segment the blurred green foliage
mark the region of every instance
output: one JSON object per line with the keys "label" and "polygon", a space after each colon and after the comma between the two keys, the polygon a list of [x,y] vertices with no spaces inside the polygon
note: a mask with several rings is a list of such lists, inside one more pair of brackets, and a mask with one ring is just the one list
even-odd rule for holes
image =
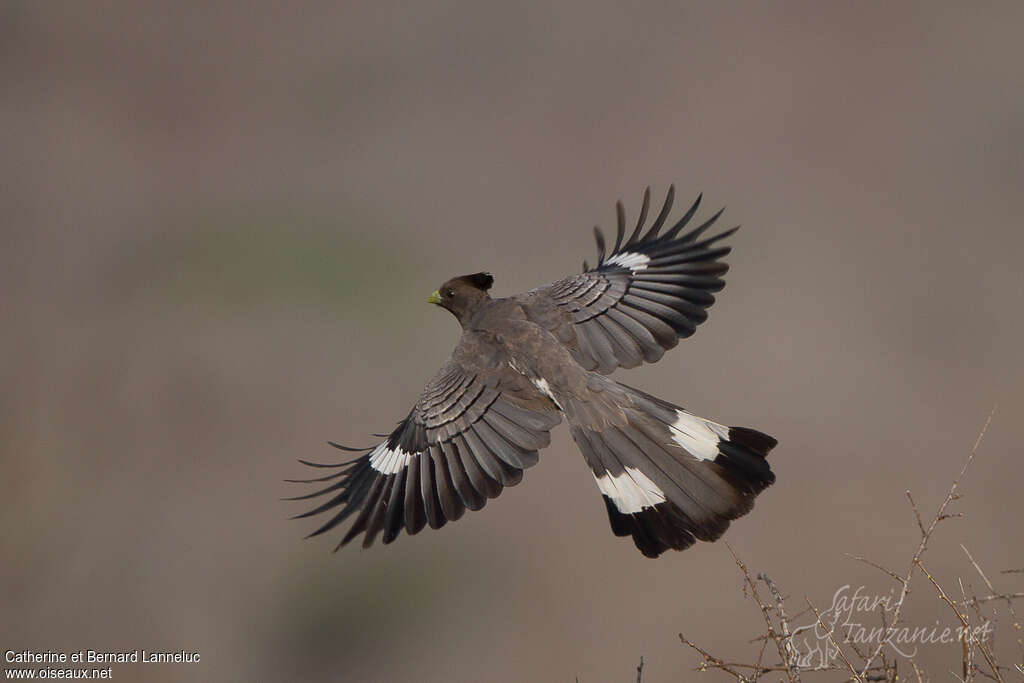
{"label": "blurred green foliage", "polygon": [[293,307],[300,304],[337,311],[351,308],[358,296],[371,296],[380,287],[397,290],[423,274],[410,246],[396,236],[409,231],[408,226],[387,225],[379,213],[306,202],[277,202],[264,204],[215,208],[174,219],[175,225],[142,244],[130,258],[134,268],[145,268],[148,291],[211,306],[234,308]]}

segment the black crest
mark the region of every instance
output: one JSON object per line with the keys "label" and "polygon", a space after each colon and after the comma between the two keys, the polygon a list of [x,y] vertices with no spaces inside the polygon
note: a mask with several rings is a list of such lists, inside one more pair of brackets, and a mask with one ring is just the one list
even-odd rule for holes
{"label": "black crest", "polygon": [[489,290],[492,287],[494,280],[493,276],[487,272],[480,272],[474,274],[462,276],[458,279],[462,280],[476,288],[485,291]]}

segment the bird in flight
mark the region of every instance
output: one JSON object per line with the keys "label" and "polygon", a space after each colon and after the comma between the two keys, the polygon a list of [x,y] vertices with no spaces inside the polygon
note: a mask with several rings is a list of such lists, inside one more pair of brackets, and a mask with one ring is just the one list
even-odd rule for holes
{"label": "bird in flight", "polygon": [[662,208],[647,228],[650,188],[646,189],[636,225],[627,239],[623,203],[617,203],[617,237],[609,254],[601,230],[594,228],[598,251],[597,266],[546,286],[505,298],[491,298],[492,275],[483,272],[451,278],[427,299],[457,317],[463,332],[450,358],[424,389],[412,409],[383,442],[361,450],[330,442],[333,447],[363,454],[339,465],[304,462],[326,475],[296,482],[322,484],[321,490],[288,500],[327,499],[298,518],[330,513],[328,519],[309,536],[323,534],[356,515],[335,551],[361,534],[364,549],[381,534],[384,544],[394,541],[403,529],[410,535],[455,521],[521,481],[524,470],[539,462],[538,451],[549,444],[549,432],[564,418],[600,489],[614,535],[631,536],[638,549],[648,558],[721,537],[731,521],[751,511],[755,496],[775,481],[765,457],[778,441],[755,429],[725,426],[609,378],[612,371],[656,362],[705,320],[729,266],[720,260],[731,251],[721,243],[738,228],[704,237],[723,211],[688,230],[701,198],[663,233],[675,196],[671,187]]}

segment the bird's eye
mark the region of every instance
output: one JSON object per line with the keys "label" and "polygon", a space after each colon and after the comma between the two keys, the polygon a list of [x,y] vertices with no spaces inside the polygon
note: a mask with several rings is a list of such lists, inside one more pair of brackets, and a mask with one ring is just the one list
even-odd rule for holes
{"label": "bird's eye", "polygon": [[454,297],[455,293],[454,290],[450,289],[449,288],[446,293],[448,297]]}

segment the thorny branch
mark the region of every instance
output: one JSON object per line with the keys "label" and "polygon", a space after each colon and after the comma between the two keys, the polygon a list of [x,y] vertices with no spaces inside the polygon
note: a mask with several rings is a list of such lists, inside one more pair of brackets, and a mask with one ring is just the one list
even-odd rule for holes
{"label": "thorny branch", "polygon": [[[809,599],[805,599],[817,622],[815,627],[805,626],[791,628],[791,617],[787,614],[783,595],[772,579],[763,573],[758,573],[756,582],[731,546],[726,544],[744,578],[744,591],[757,603],[767,629],[756,639],[761,641],[760,653],[755,663],[742,663],[715,656],[680,634],[680,641],[702,656],[699,670],[716,669],[727,673],[740,683],[752,683],[769,673],[785,673],[790,683],[801,683],[800,675],[824,672],[845,672],[846,680],[858,683],[899,680],[896,659],[887,660],[884,650],[889,638],[897,629],[915,571],[923,573],[937,590],[939,598],[953,609],[961,626],[962,666],[960,674],[952,674],[955,679],[969,682],[980,676],[999,682],[1004,681],[1003,672],[1014,671],[1024,675],[1024,658],[1011,669],[998,664],[991,644],[970,636],[971,623],[967,613],[968,608],[973,608],[979,623],[986,622],[980,606],[995,601],[1005,602],[1016,630],[1020,632],[1021,626],[1013,607],[1013,600],[1024,598],[1024,592],[1005,592],[997,589],[967,549],[961,546],[971,564],[986,586],[989,594],[971,597],[960,581],[961,601],[954,601],[922,564],[922,558],[940,522],[963,515],[949,510],[950,505],[960,498],[959,487],[994,416],[994,407],[986,420],[960,471],[954,479],[944,499],[926,526],[912,493],[907,489],[906,494],[921,537],[904,573],[899,574],[865,557],[847,555],[852,559],[877,569],[896,581],[900,589],[887,621],[885,612],[881,616],[883,637],[866,652],[847,640],[851,654],[844,649]],[[813,628],[821,628],[841,662],[801,666],[799,653],[793,641],[794,636]],[[780,658],[776,664],[765,664],[763,655],[770,640],[774,644]],[[926,674],[911,657],[909,664],[918,683],[928,680]],[[763,583],[771,596],[771,605],[761,600],[757,582]],[[988,669],[979,666],[975,661],[974,652],[980,653]],[[1024,568],[1004,570],[1002,574],[1024,574]],[[1018,636],[1017,643],[1024,654],[1024,644]]]}
{"label": "thorny branch", "polygon": [[[914,571],[926,549],[931,536],[940,522],[947,518],[946,511],[951,502],[959,498],[957,490],[962,479],[975,456],[977,450],[993,418],[996,408],[992,408],[960,472],[953,481],[946,497],[938,509],[927,530],[924,529],[917,506],[908,490],[907,495],[919,526],[922,531],[922,538],[919,545],[901,582],[901,592],[893,611],[892,626],[898,624],[904,603],[910,588],[910,582]],[[874,660],[881,652],[885,644],[885,640],[881,639],[874,651],[865,661],[861,672],[862,676],[866,674]]]}

